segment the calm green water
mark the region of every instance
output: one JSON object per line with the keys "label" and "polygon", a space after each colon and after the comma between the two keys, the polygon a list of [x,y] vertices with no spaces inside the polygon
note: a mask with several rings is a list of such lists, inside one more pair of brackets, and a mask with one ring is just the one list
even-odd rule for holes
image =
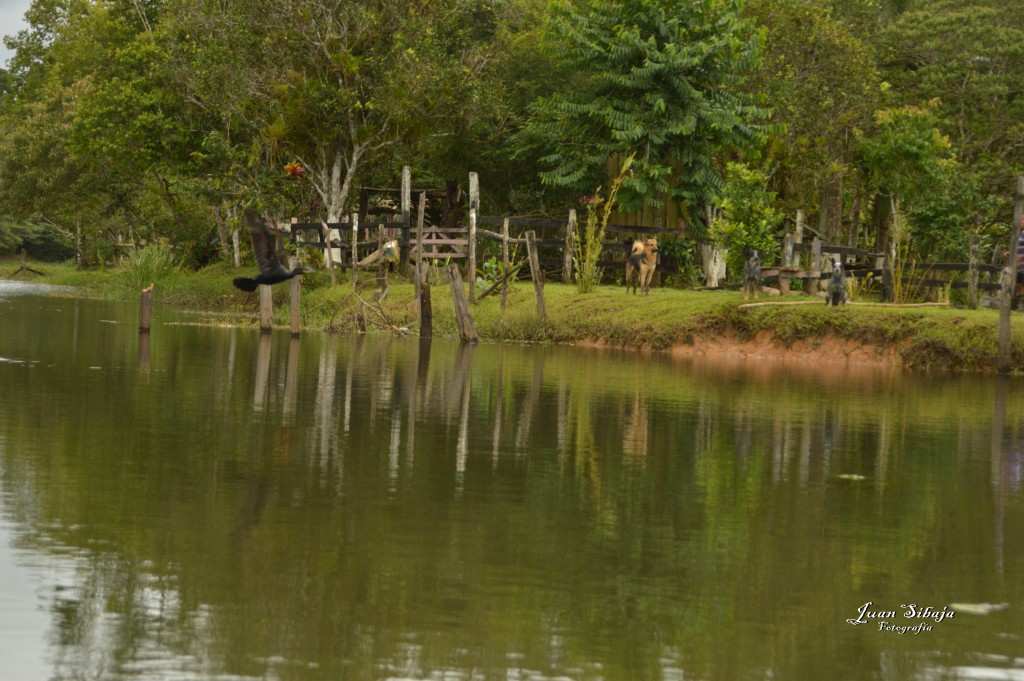
{"label": "calm green water", "polygon": [[[572,348],[484,345],[469,349],[439,338],[426,348],[416,339],[272,335],[192,324],[186,315],[157,308],[151,338],[138,338],[135,306],[40,295],[0,282],[0,680],[75,680],[602,679],[1024,679],[1024,403],[1020,383],[992,378],[926,377],[816,365],[772,367],[760,362],[723,366]],[[903,604],[957,611],[953,618],[905,618]],[[900,626],[929,625],[907,633],[882,629],[881,621]],[[862,625],[848,624],[869,601]]]}

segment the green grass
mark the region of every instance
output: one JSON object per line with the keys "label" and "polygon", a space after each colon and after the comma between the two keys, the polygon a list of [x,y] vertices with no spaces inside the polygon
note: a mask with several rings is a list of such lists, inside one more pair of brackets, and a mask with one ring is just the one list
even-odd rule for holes
{"label": "green grass", "polygon": [[[836,310],[821,304],[779,307],[738,308],[743,303],[741,292],[655,289],[646,297],[627,294],[622,286],[601,286],[589,294],[578,294],[574,286],[551,282],[544,287],[548,319],[539,320],[532,283],[521,280],[510,291],[506,313],[500,311],[500,295],[492,295],[471,307],[476,327],[483,340],[546,342],[601,342],[611,346],[666,350],[676,345],[722,338],[747,341],[767,332],[782,346],[805,340],[836,338],[895,350],[906,366],[949,370],[994,371],[996,366],[998,311],[989,309],[965,310],[944,308],[848,307]],[[155,284],[156,301],[189,309],[220,323],[256,325],[256,295],[236,291],[230,282],[240,272],[226,265],[215,265],[193,273],[174,269],[161,273]],[[338,285],[332,288],[326,271],[303,277],[301,322],[306,330],[353,331],[360,301],[352,294],[351,273],[338,273]],[[19,274],[21,280],[82,287],[103,298],[133,299],[139,292],[125,283],[125,274],[112,268],[81,272],[71,264],[33,263],[45,276]],[[391,324],[418,333],[412,283],[392,274],[389,293],[381,310]],[[455,336],[457,332],[449,284],[443,279],[432,286],[434,334]],[[1013,314],[1013,364],[1016,371],[1024,371],[1024,314]],[[289,288],[284,285],[274,287],[275,325],[288,326]],[[364,301],[373,302],[375,288],[372,275],[360,273],[366,283],[359,292]],[[0,276],[6,276],[18,268],[17,259],[0,260]],[[369,312],[370,329],[386,330],[379,317]]]}

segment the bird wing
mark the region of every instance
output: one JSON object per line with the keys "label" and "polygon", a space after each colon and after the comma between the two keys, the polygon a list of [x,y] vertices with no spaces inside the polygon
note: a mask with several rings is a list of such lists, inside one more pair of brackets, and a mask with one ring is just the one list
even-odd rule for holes
{"label": "bird wing", "polygon": [[276,251],[276,238],[256,212],[252,209],[246,208],[244,212],[252,244],[254,256],[261,273],[266,273],[280,269],[282,266]]}

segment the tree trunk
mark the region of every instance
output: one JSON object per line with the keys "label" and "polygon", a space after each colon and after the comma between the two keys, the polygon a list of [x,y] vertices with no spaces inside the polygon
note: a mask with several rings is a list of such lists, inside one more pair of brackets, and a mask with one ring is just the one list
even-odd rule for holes
{"label": "tree trunk", "polygon": [[889,241],[890,202],[885,199],[885,195],[881,193],[876,193],[873,198],[872,215],[872,223],[875,229],[875,238],[874,251],[880,253],[884,253]]}
{"label": "tree trunk", "polygon": [[843,177],[841,173],[836,173],[825,185],[822,190],[822,196],[819,220],[819,233],[824,240],[829,243],[836,243],[841,230]]}

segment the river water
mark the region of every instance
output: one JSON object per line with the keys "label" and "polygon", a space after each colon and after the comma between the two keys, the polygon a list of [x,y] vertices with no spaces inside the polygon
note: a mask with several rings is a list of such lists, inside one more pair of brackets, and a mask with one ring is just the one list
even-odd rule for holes
{"label": "river water", "polygon": [[1014,378],[937,376],[809,363],[674,361],[667,357],[582,348],[487,344],[463,347],[453,340],[305,334],[302,338],[201,324],[183,312],[157,307],[150,335],[137,334],[137,306],[85,299],[57,291],[0,282],[0,677],[3,681],[331,679],[674,680],[717,679],[1024,679],[1024,394]]}

